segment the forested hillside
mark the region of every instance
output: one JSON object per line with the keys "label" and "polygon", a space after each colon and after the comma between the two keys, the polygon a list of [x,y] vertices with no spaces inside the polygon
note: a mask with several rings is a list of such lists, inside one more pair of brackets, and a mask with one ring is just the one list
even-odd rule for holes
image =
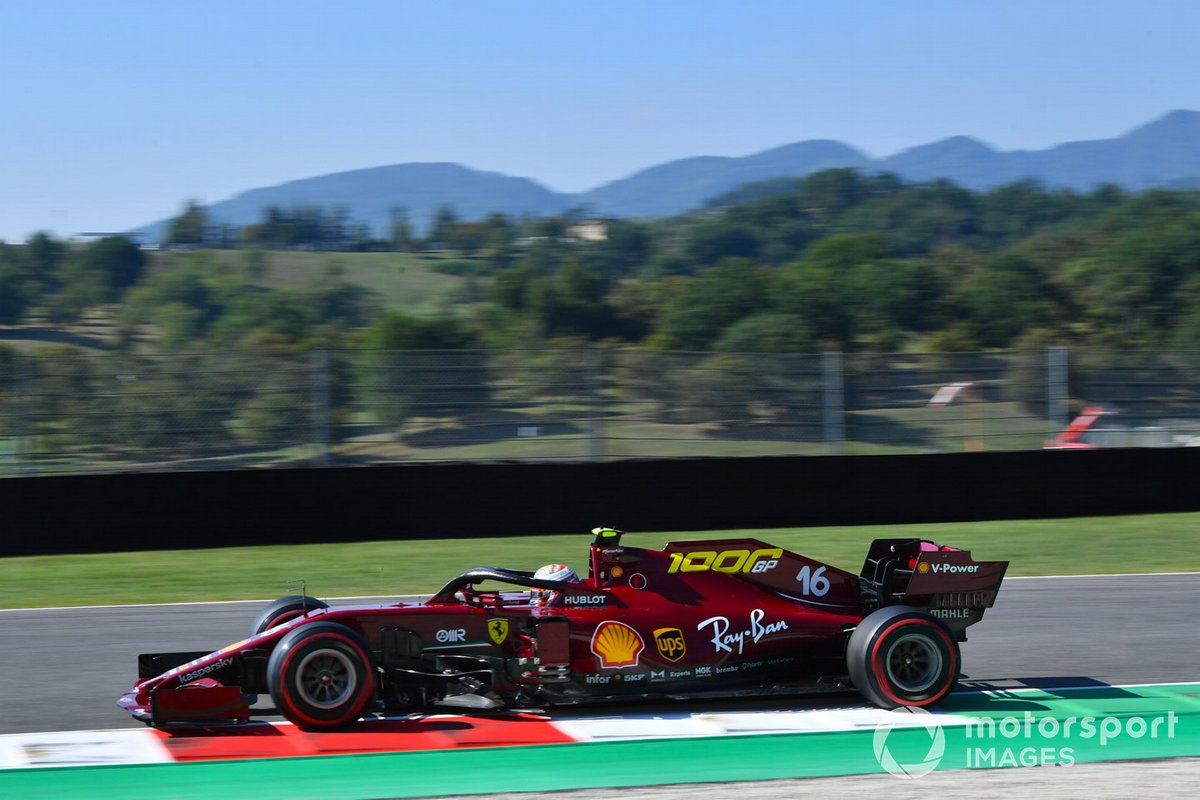
{"label": "forested hillside", "polygon": [[104,319],[109,334],[100,346],[144,351],[236,348],[255,343],[286,347],[365,345],[404,348],[504,347],[610,341],[662,349],[725,352],[938,351],[1036,347],[1051,343],[1123,347],[1200,347],[1200,192],[1155,190],[1130,194],[1110,185],[1089,193],[1049,190],[1027,181],[980,193],[943,181],[911,184],[891,175],[835,168],[800,179],[748,185],[689,215],[648,222],[585,217],[583,212],[516,220],[496,213],[481,221],[462,222],[453,207],[443,207],[427,236],[419,237],[402,209],[394,209],[389,239],[379,239],[338,209],[307,206],[264,208],[259,223],[239,229],[213,225],[205,209],[190,203],[172,223],[166,250],[148,251],[119,236],[81,244],[39,234],[23,244],[0,244],[0,323],[11,341],[23,330],[68,329],[82,320]]}

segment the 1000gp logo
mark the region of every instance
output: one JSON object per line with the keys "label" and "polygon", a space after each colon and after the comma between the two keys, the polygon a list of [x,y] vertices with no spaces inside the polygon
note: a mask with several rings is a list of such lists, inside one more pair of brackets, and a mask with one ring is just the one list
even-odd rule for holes
{"label": "1000gp logo", "polygon": [[783,551],[779,548],[765,548],[756,550],[740,549],[717,551],[693,551],[686,553],[669,553],[671,560],[668,573],[711,571],[726,573],[763,573],[776,567]]}

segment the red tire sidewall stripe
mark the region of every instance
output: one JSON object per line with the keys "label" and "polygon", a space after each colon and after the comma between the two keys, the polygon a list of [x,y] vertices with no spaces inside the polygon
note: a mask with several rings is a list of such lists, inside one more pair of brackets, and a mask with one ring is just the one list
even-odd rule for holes
{"label": "red tire sidewall stripe", "polygon": [[932,629],[943,644],[949,657],[949,676],[957,676],[957,655],[952,642],[941,627],[930,620],[918,618],[910,618],[896,621],[876,635],[871,651],[870,660],[872,673],[878,688],[887,698],[900,705],[911,706],[925,706],[936,702],[949,692],[954,682],[953,680],[946,681],[946,685],[932,697],[918,701],[909,701],[900,698],[893,692],[881,659],[879,657],[879,651],[887,637],[899,627],[914,625]]}
{"label": "red tire sidewall stripe", "polygon": [[262,630],[265,630],[282,625],[303,615],[303,611],[298,610],[296,611],[283,613],[271,619],[267,623],[267,627]]}
{"label": "red tire sidewall stripe", "polygon": [[[288,708],[292,714],[306,722],[317,725],[328,725],[332,721],[315,718],[303,712],[292,702],[290,682],[288,678],[288,669],[298,649],[302,648],[303,643],[290,647],[280,666],[280,690],[281,699]],[[363,701],[362,694],[373,689],[373,682],[370,669],[370,659],[359,644],[355,640],[337,632],[320,632],[320,636],[335,639],[345,643],[360,655],[365,676],[360,694],[355,700],[355,706]]]}

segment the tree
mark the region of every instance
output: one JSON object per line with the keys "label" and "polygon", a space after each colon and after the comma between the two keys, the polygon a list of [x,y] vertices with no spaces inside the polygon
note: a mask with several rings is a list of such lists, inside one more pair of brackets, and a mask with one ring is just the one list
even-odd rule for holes
{"label": "tree", "polygon": [[724,220],[700,223],[692,232],[687,247],[687,253],[696,266],[708,266],[727,258],[744,258],[753,259],[758,255],[759,241],[754,231],[747,226],[735,224]]}
{"label": "tree", "polygon": [[159,331],[161,343],[164,349],[172,351],[181,351],[194,347],[204,334],[205,330],[204,313],[201,309],[178,302],[171,302],[154,309],[154,321]]}
{"label": "tree", "polygon": [[380,350],[449,350],[469,348],[478,345],[474,334],[454,318],[423,318],[391,310],[377,320],[366,332],[363,339],[364,348]]}
{"label": "tree", "polygon": [[25,247],[30,278],[34,281],[41,291],[50,291],[61,285],[59,271],[66,259],[69,252],[67,244],[43,232],[38,232],[28,242]]}
{"label": "tree", "polygon": [[444,204],[437,206],[432,222],[428,239],[435,247],[439,246],[444,247],[448,246],[454,239],[459,219],[452,205]]}
{"label": "tree", "polygon": [[1049,193],[1037,180],[1024,180],[994,189],[984,194],[980,199],[981,230],[995,246],[1005,247],[1031,234],[1037,229],[1060,221],[1068,217],[1074,208],[1080,204],[1077,197],[1067,192]]}
{"label": "tree", "polygon": [[0,324],[14,324],[18,322],[24,313],[28,300],[26,293],[25,283],[18,267],[14,262],[5,257],[5,252],[11,249],[6,245],[0,244]]}
{"label": "tree", "polygon": [[818,222],[826,223],[839,216],[846,210],[876,194],[896,188],[900,183],[892,176],[884,175],[874,179],[865,178],[856,170],[848,168],[839,168],[817,172],[803,179],[797,189],[795,199],[797,207],[802,208]]}
{"label": "tree", "polygon": [[448,318],[421,318],[394,311],[387,313],[368,329],[362,339],[362,351],[357,363],[359,391],[363,407],[384,425],[395,427],[412,416],[443,417],[460,414],[477,406],[487,395],[487,374],[484,353],[469,349],[476,346],[476,336],[456,320]]}
{"label": "tree", "polygon": [[506,312],[521,313],[531,306],[533,299],[533,286],[542,279],[538,269],[529,263],[523,263],[498,271],[492,284],[492,297],[496,304]]}
{"label": "tree", "polygon": [[142,275],[145,267],[145,255],[136,243],[123,236],[109,236],[101,239],[85,248],[79,256],[80,266],[83,272],[97,276],[104,294],[103,301],[108,302],[116,301],[122,291],[134,285]]}
{"label": "tree", "polygon": [[887,252],[879,237],[873,234],[836,234],[818,240],[807,249],[804,257],[784,268],[782,289],[778,302],[780,310],[808,321],[816,337],[835,347],[846,348],[852,343],[857,332],[855,306],[860,300],[855,294],[855,274],[866,274],[872,264],[886,258]]}
{"label": "tree", "polygon": [[803,353],[814,353],[819,349],[809,323],[796,315],[765,311],[750,315],[727,327],[721,334],[712,347],[715,352],[731,354],[744,353],[776,353],[780,354]]}
{"label": "tree", "polygon": [[540,333],[545,336],[580,336],[590,339],[600,339],[615,333],[615,319],[611,309],[604,301],[604,281],[600,276],[574,262],[570,262],[562,268],[552,280],[544,280],[535,285],[532,308]]}
{"label": "tree", "polygon": [[646,263],[651,253],[653,242],[649,229],[644,225],[636,222],[620,220],[612,220],[607,223],[605,240],[588,245],[584,250],[585,263],[591,269],[608,278],[617,278],[634,274]]}
{"label": "tree", "polygon": [[706,350],[726,327],[751,314],[769,308],[772,304],[772,279],[766,270],[745,259],[727,259],[702,273],[686,287],[664,319],[662,330],[663,345],[670,349]]}
{"label": "tree", "polygon": [[390,235],[392,247],[399,252],[410,252],[414,250],[415,238],[409,216],[409,210],[403,206],[393,206],[389,211],[391,220],[390,227]]}
{"label": "tree", "polygon": [[172,245],[199,246],[207,242],[209,230],[209,221],[207,211],[196,200],[189,200],[185,205],[184,210],[172,221],[167,238],[167,242]]}
{"label": "tree", "polygon": [[1027,259],[1015,254],[1006,253],[993,258],[968,287],[964,299],[970,325],[978,342],[986,347],[1005,347],[1024,330],[1046,319],[1043,280],[1034,267]]}
{"label": "tree", "polygon": [[1078,295],[1087,298],[1089,314],[1108,327],[1116,329],[1126,342],[1159,344],[1190,299],[1182,290],[1200,275],[1200,213],[1160,221],[1156,214],[1149,213],[1153,223],[1124,234],[1082,269],[1078,263],[1073,275]]}
{"label": "tree", "polygon": [[482,255],[492,270],[506,267],[511,264],[515,256],[514,243],[516,236],[516,228],[506,215],[494,212],[483,220]]}
{"label": "tree", "polygon": [[268,261],[266,252],[260,248],[250,247],[241,251],[242,265],[247,279],[254,282],[260,282],[266,277],[268,270]]}
{"label": "tree", "polygon": [[878,259],[861,264],[850,270],[846,295],[851,305],[855,331],[860,334],[892,334],[902,331],[918,332],[928,330],[935,324],[937,307],[942,291],[936,273],[923,259]]}

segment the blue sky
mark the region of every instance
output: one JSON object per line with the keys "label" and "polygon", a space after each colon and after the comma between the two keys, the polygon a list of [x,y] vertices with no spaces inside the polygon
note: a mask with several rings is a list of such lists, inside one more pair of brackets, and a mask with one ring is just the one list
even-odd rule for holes
{"label": "blue sky", "polygon": [[125,229],[175,214],[187,197],[213,203],[250,188],[347,169],[408,162],[448,161],[534,179],[561,192],[588,189],[666,160],[697,155],[744,155],[807,138],[838,139],[878,157],[951,135],[971,134],[1002,150],[1040,148],[1065,141],[1113,137],[1176,108],[1200,109],[1200,2],[1160,1],[792,0],[604,0],[598,3],[540,0],[350,0],[132,1],[12,0],[0,4],[0,240],[21,241],[40,228],[60,233]]}

